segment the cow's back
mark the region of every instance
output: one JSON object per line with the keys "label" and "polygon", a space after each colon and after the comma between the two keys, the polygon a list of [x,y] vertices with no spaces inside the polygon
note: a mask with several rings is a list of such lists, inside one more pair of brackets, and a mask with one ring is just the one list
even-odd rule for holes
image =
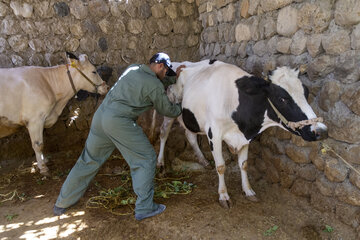
{"label": "cow's back", "polygon": [[33,114],[40,109],[50,101],[54,101],[53,93],[51,87],[47,81],[47,78],[52,77],[50,71],[42,67],[21,67],[17,68],[0,68],[0,117],[2,120],[0,124],[7,126],[25,125],[26,118],[27,114]]}
{"label": "cow's back", "polygon": [[234,65],[228,64],[220,61],[216,61],[210,65],[208,60],[199,65],[191,66],[184,69],[179,79],[183,83],[184,89],[182,106],[192,111],[197,119],[200,123],[206,121],[206,119],[224,119],[228,120],[232,113],[238,105],[238,92],[235,83],[236,80],[244,76],[249,74]]}

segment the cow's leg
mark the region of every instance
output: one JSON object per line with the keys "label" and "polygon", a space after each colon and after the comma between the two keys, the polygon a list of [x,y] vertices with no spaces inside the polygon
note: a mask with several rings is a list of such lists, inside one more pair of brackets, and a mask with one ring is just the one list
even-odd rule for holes
{"label": "cow's leg", "polygon": [[215,162],[217,172],[219,179],[219,186],[218,190],[219,196],[219,202],[222,207],[226,208],[230,208],[232,204],[232,203],[228,194],[226,186],[224,177],[226,166],[225,167],[225,162],[222,155],[222,140],[219,133],[217,133],[212,127],[212,134],[207,134],[210,145],[210,148],[212,152]]}
{"label": "cow's leg", "polygon": [[45,158],[42,152],[43,150],[43,129],[44,123],[41,121],[31,121],[33,122],[29,122],[27,127],[28,129],[34,151],[36,156],[37,164],[41,174],[47,176],[49,176],[49,170],[47,166],[46,165],[47,160]]}
{"label": "cow's leg", "polygon": [[160,149],[157,161],[157,167],[162,168],[160,167],[164,167],[164,151],[166,142],[173,123],[175,119],[176,118],[172,118],[164,117],[164,119],[160,129]]}
{"label": "cow's leg", "polygon": [[247,144],[246,143],[241,149],[238,154],[238,163],[241,171],[242,187],[242,188],[246,195],[247,199],[254,202],[258,202],[259,201],[255,195],[257,195],[256,194],[251,187],[251,186],[248,179],[247,171],[247,167],[248,149],[249,145]]}
{"label": "cow's leg", "polygon": [[212,168],[209,162],[204,156],[202,152],[199,147],[197,140],[197,135],[186,129],[185,132],[185,136],[186,134],[187,139],[192,147],[195,153],[200,164],[204,166],[204,168],[208,169],[212,169]]}
{"label": "cow's leg", "polygon": [[155,131],[156,121],[156,117],[157,113],[155,109],[153,109],[152,120],[150,129],[149,138],[150,141],[153,145],[155,142]]}

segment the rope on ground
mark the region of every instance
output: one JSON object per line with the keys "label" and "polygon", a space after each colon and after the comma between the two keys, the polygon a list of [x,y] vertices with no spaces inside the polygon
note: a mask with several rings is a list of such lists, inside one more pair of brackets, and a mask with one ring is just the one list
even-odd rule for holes
{"label": "rope on ground", "polygon": [[[121,176],[121,185],[112,189],[106,189],[102,187],[99,183],[94,183],[100,190],[98,196],[91,197],[87,202],[86,205],[87,208],[105,208],[113,214],[123,216],[132,214],[134,210],[133,206],[136,201],[136,196],[132,189],[131,177],[129,171],[123,171],[122,173],[112,174],[102,174],[108,176]],[[154,198],[168,198],[172,195],[183,194],[189,194],[195,186],[191,183],[179,181],[190,177],[189,174],[184,176],[163,178],[155,178],[155,183]],[[128,206],[131,210],[130,212],[119,212],[124,211],[123,206]]]}
{"label": "rope on ground", "polygon": [[324,143],[322,143],[323,149],[322,147],[321,151],[324,155],[327,151],[329,151],[333,153],[339,158],[349,167],[357,174],[360,176],[360,172],[356,169],[348,162],[341,156],[332,149],[331,147]]}
{"label": "rope on ground", "polygon": [[[12,191],[6,194],[0,194],[0,200],[1,198],[0,203],[2,203],[8,201],[10,201],[14,199],[16,196],[20,201],[24,201],[26,199],[23,196],[18,194],[17,190],[13,190],[15,191]],[[5,199],[2,199],[3,197]]]}

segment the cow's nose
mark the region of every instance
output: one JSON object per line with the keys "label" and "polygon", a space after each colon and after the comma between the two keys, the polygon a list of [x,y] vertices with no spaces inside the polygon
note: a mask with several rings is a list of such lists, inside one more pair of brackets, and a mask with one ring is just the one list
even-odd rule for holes
{"label": "cow's nose", "polygon": [[328,138],[328,132],[327,128],[323,128],[319,127],[317,128],[316,128],[315,132],[316,140],[322,140]]}

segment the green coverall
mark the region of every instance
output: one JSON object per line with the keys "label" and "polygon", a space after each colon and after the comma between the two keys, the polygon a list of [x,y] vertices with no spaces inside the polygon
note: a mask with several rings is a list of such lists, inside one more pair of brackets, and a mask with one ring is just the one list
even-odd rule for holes
{"label": "green coverall", "polygon": [[146,65],[137,65],[133,64],[127,68],[106,96],[104,100],[95,113],[92,122],[89,134],[83,152],[69,174],[61,189],[59,196],[55,205],[61,208],[67,208],[74,204],[79,200],[102,165],[112,153],[115,147],[119,150],[130,167],[134,192],[137,196],[135,214],[144,214],[152,212],[158,208],[158,204],[153,202],[154,188],[154,178],[156,166],[156,154],[148,139],[141,128],[136,123],[138,116],[153,107],[161,114],[170,117],[178,117],[181,113],[181,109],[180,105],[171,103],[165,93],[164,86],[176,81],[176,77],[166,77],[163,83],[158,79],[153,71]]}

